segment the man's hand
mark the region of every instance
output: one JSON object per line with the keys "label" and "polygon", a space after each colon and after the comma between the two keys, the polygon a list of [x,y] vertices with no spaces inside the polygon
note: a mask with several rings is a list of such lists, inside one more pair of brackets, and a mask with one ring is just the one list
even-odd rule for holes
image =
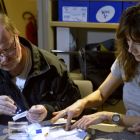
{"label": "man's hand", "polygon": [[46,117],[47,116],[47,112],[46,108],[42,105],[35,105],[31,107],[28,112],[26,118],[27,118],[29,122],[34,123],[43,121]]}
{"label": "man's hand", "polygon": [[14,106],[14,101],[8,96],[3,95],[1,96],[0,97],[0,114],[5,114],[6,115],[13,116],[13,114],[15,114],[17,108],[15,104]]}
{"label": "man's hand", "polygon": [[83,102],[81,101],[83,100],[79,100],[73,104],[65,109],[57,112],[54,112],[53,115],[57,115],[55,117],[51,119],[51,123],[52,121],[53,123],[57,121],[58,119],[63,118],[67,118],[66,130],[69,130],[71,127],[71,122],[72,118],[77,117],[81,114],[84,109],[84,107],[85,107]]}
{"label": "man's hand", "polygon": [[133,125],[133,126],[128,128],[128,130],[135,133],[136,134],[140,134],[140,122],[137,123]]}

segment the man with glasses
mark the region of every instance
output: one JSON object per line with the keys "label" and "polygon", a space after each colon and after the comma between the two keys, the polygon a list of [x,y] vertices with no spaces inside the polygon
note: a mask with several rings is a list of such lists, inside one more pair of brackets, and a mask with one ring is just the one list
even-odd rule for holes
{"label": "man with glasses", "polygon": [[80,98],[80,93],[76,85],[70,79],[65,65],[54,55],[44,50],[40,49],[23,38],[19,36],[18,30],[15,27],[7,16],[3,14],[0,14],[0,124],[7,124],[7,122],[12,120],[12,116],[16,114],[27,110],[27,114],[26,117],[29,122],[39,122],[52,117],[52,112],[60,110],[66,107],[74,102]]}

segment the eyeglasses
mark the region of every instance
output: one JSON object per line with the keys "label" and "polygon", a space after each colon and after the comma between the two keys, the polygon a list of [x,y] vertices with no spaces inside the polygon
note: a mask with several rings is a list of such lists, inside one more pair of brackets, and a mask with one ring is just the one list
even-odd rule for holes
{"label": "eyeglasses", "polygon": [[10,46],[5,49],[1,51],[0,52],[0,61],[2,61],[3,57],[7,57],[13,55],[15,53],[16,49],[16,45],[15,36],[11,44],[9,41],[8,45],[4,45],[6,46]]}

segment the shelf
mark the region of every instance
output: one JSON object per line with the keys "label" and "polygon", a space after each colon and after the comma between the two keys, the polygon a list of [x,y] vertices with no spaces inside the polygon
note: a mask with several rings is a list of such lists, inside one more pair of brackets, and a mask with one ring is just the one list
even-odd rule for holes
{"label": "shelf", "polygon": [[53,27],[63,27],[78,28],[83,28],[98,29],[117,29],[118,25],[118,23],[96,23],[82,22],[79,23],[75,22],[62,22],[54,21],[50,21],[50,26]]}

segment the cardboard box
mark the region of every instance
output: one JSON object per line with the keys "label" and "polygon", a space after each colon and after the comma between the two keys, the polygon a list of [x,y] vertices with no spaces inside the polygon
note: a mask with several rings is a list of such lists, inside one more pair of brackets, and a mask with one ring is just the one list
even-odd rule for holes
{"label": "cardboard box", "polygon": [[95,22],[110,23],[115,23],[119,22],[121,14],[122,14],[122,1],[115,1],[117,2],[111,1],[90,1],[90,5],[89,20],[91,22]]}
{"label": "cardboard box", "polygon": [[89,0],[58,0],[58,4],[59,16],[59,21],[75,22],[86,22],[88,21],[89,13]]}
{"label": "cardboard box", "polygon": [[128,7],[136,5],[138,2],[123,2],[123,10],[127,9]]}

